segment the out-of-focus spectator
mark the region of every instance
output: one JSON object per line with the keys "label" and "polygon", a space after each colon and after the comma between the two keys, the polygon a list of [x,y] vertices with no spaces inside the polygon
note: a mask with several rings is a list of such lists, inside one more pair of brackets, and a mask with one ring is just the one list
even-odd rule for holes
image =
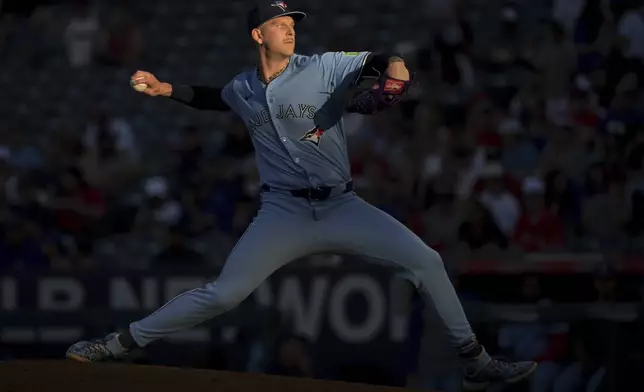
{"label": "out-of-focus spectator", "polygon": [[596,291],[596,303],[613,303],[619,300],[617,287],[618,281],[618,272],[614,266],[608,262],[601,262],[594,270],[594,287]]}
{"label": "out-of-focus spectator", "polygon": [[38,142],[36,142],[31,138],[15,129],[14,131],[10,131],[12,134],[11,146],[4,147],[0,147],[0,159],[6,159],[15,167],[20,170],[37,170],[43,168],[45,159],[42,151]]}
{"label": "out-of-focus spectator", "polygon": [[59,246],[54,239],[47,236],[35,222],[19,217],[15,217],[11,219],[5,220],[0,225],[0,270],[5,270],[9,269],[13,270],[20,269],[32,271],[40,269],[57,268],[65,268],[69,266],[68,261],[64,257]]}
{"label": "out-of-focus spectator", "polygon": [[464,219],[459,228],[459,241],[472,251],[483,251],[481,252],[495,251],[506,248],[508,244],[507,238],[503,234],[496,224],[492,215],[488,209],[481,203],[477,201],[471,201],[468,204]]}
{"label": "out-of-focus spectator", "polygon": [[625,249],[626,245],[625,227],[631,217],[631,209],[628,203],[624,189],[624,185],[622,180],[615,178],[608,181],[606,192],[598,193],[584,200],[583,209],[584,230],[586,245],[592,249],[608,249],[621,250]]}
{"label": "out-of-focus spectator", "polygon": [[586,3],[593,0],[553,0],[552,16],[563,28],[567,35],[572,36],[574,33],[576,25]]}
{"label": "out-of-focus spectator", "polygon": [[433,196],[434,204],[423,214],[424,232],[423,238],[429,246],[440,251],[444,249],[454,247],[458,241],[459,228],[461,224],[462,214],[455,196],[453,190],[448,189],[438,188]]}
{"label": "out-of-focus spectator", "polygon": [[618,22],[617,26],[618,34],[622,41],[621,46],[623,50],[624,57],[631,62],[631,70],[637,73],[639,77],[643,77],[642,70],[642,61],[644,61],[644,20],[643,16],[644,10],[644,5],[639,5],[624,13]]}
{"label": "out-of-focus spectator", "polygon": [[[348,142],[351,153],[349,158],[350,160],[352,179],[353,178],[356,189],[367,189],[370,185],[370,178],[366,175],[366,171],[368,162],[372,162],[378,159],[372,143],[368,143],[369,136],[361,137],[363,133],[369,134],[370,133],[368,129],[361,129],[360,131],[350,135]],[[382,163],[384,170],[386,165]]]}
{"label": "out-of-focus spectator", "polygon": [[166,230],[166,236],[164,248],[152,258],[152,265],[173,268],[203,266],[205,262],[205,256],[190,246],[186,228],[179,225],[174,225]]}
{"label": "out-of-focus spectator", "polygon": [[177,180],[183,184],[188,184],[195,180],[199,174],[204,161],[204,133],[200,128],[191,125],[183,128],[180,133],[178,144],[174,149],[177,155],[176,174]]}
{"label": "out-of-focus spectator", "polygon": [[523,181],[524,203],[524,210],[517,224],[514,236],[513,242],[525,251],[540,251],[559,250],[565,243],[565,235],[564,226],[555,213],[545,208],[545,186],[542,180],[534,177],[528,177]]}
{"label": "out-of-focus spectator", "polygon": [[114,116],[110,116],[105,110],[100,109],[95,112],[92,120],[88,125],[83,136],[83,143],[86,149],[104,149],[106,153],[122,152],[132,159],[136,159],[139,155],[134,134],[130,125],[126,119]]}
{"label": "out-of-focus spectator", "polygon": [[598,127],[601,120],[601,111],[599,105],[599,98],[595,91],[591,80],[585,76],[580,74],[575,77],[574,86],[571,92],[570,103],[570,119],[573,126],[581,127],[588,130],[587,135],[587,139],[591,139],[595,136],[595,131]]}
{"label": "out-of-focus spectator", "polygon": [[546,114],[548,119],[554,123],[561,124],[567,120],[567,116],[569,93],[571,85],[573,72],[576,70],[576,59],[574,46],[560,24],[552,20],[548,25],[549,29],[549,37],[539,49],[535,59],[535,65],[539,71],[541,95],[546,101]]}
{"label": "out-of-focus spectator", "polygon": [[84,148],[81,136],[72,124],[65,123],[55,129],[47,138],[44,144],[44,151],[46,162],[44,170],[51,173],[58,173],[70,167],[77,166],[84,153]]}
{"label": "out-of-focus spectator", "polygon": [[560,170],[567,176],[577,181],[581,181],[587,165],[591,163],[586,158],[586,150],[584,145],[579,142],[578,130],[570,126],[564,126],[553,129],[553,133],[552,137],[542,153],[541,169],[544,174],[552,170]]}
{"label": "out-of-focus spectator", "polygon": [[577,183],[558,170],[553,170],[545,174],[545,190],[544,199],[546,208],[558,216],[566,228],[570,230],[569,235],[571,238],[579,234],[581,223],[581,210],[580,206],[581,200],[581,193]]}
{"label": "out-of-focus spectator", "polygon": [[244,122],[236,121],[227,129],[226,137],[221,152],[224,155],[235,158],[245,158],[254,152],[254,148],[243,123]]}
{"label": "out-of-focus spectator", "polygon": [[44,230],[57,230],[54,213],[49,209],[47,204],[53,196],[55,183],[48,176],[38,172],[30,172],[21,174],[13,177],[10,186],[6,190],[6,200],[11,211],[23,219],[35,222]]}
{"label": "out-of-focus spectator", "polygon": [[131,186],[138,173],[139,154],[134,135],[130,125],[124,118],[110,117],[106,112],[99,110],[85,131],[84,138],[85,154],[81,160],[81,166],[87,181],[108,193],[117,193],[125,187]]}
{"label": "out-of-focus spectator", "polygon": [[[539,362],[540,366],[532,379],[530,392],[549,392],[555,379],[562,371],[561,361],[566,358],[568,342],[568,330],[569,326],[565,323],[544,323],[537,321],[524,321],[520,322],[506,322],[499,327],[498,344],[502,355],[523,360],[534,360]],[[523,281],[522,290],[522,302],[533,305],[548,306],[551,301],[543,294],[541,282],[537,276],[527,275]]]}
{"label": "out-of-focus spectator", "polygon": [[496,225],[501,231],[505,237],[511,237],[513,233],[520,214],[520,204],[516,198],[505,186],[503,179],[503,167],[499,164],[489,164],[484,170],[482,176],[485,183],[484,187],[479,196],[481,203],[486,206],[492,215]]}
{"label": "out-of-focus spectator", "polygon": [[517,178],[522,178],[530,175],[534,175],[539,163],[539,152],[532,140],[527,136],[520,122],[514,119],[506,119],[499,127],[498,132],[501,137],[502,145],[501,160],[504,170],[510,173]]}
{"label": "out-of-focus spectator", "polygon": [[608,191],[609,174],[604,166],[601,162],[596,162],[590,166],[583,184],[583,193],[584,197],[591,197],[595,195],[604,193]]}
{"label": "out-of-focus spectator", "polygon": [[222,158],[211,161],[207,164],[208,169],[202,171],[201,176],[194,184],[190,186],[184,202],[189,215],[188,219],[195,225],[194,229],[199,231],[209,227],[227,234],[235,233],[235,216],[237,212],[238,202],[246,195],[253,195],[255,191],[251,188],[250,179],[244,178],[243,166],[239,161],[228,158]]}
{"label": "out-of-focus spectator", "polygon": [[143,32],[136,20],[135,16],[130,13],[128,9],[128,0],[110,2],[111,8],[104,27],[104,39],[101,58],[104,62],[110,65],[123,66],[133,66],[139,61],[144,45],[143,36]]}
{"label": "out-of-focus spectator", "polygon": [[434,40],[434,47],[439,57],[438,61],[441,80],[449,86],[459,87],[466,90],[471,89],[474,85],[474,71],[469,53],[474,37],[471,25],[465,17],[465,12],[459,12],[458,8],[452,6],[452,11],[448,14],[446,14],[447,18],[443,21],[441,29],[437,31]]}
{"label": "out-of-focus spectator", "polygon": [[503,63],[512,67],[524,48],[519,47],[524,40],[522,36],[523,32],[519,23],[519,4],[514,0],[507,0],[502,2],[500,6],[499,23],[499,31],[495,40],[495,55],[496,59]]}
{"label": "out-of-focus spectator", "polygon": [[[644,117],[638,108],[637,99],[637,78],[635,74],[629,73],[615,81],[615,94],[610,101],[607,110],[604,120],[601,125],[601,130],[608,139],[608,143],[614,143],[617,149],[616,154],[621,155],[621,150],[632,138],[637,129],[644,124]],[[607,160],[619,160],[609,155]]]}
{"label": "out-of-focus spectator", "polygon": [[163,228],[176,225],[182,221],[185,213],[180,202],[173,197],[169,189],[170,185],[165,177],[159,176],[154,176],[144,180],[142,185],[143,189],[142,200],[133,223],[132,232],[139,234],[147,233],[153,238],[160,238]]}
{"label": "out-of-focus spectator", "polygon": [[58,190],[53,199],[47,202],[47,206],[56,212],[57,227],[65,234],[73,238],[75,251],[83,265],[91,265],[93,248],[96,238],[101,235],[101,227],[100,223],[106,212],[106,202],[100,191],[88,184],[80,170],[76,168],[70,168],[62,174]]}
{"label": "out-of-focus spectator", "polygon": [[[614,16],[611,7],[610,0],[585,0],[581,2],[577,17],[574,21],[573,29],[568,32],[568,35],[575,38],[574,40],[581,55],[596,50],[604,51],[605,47],[606,39],[610,30],[614,30]],[[574,3],[577,1],[561,1],[559,3]]]}
{"label": "out-of-focus spectator", "polygon": [[77,0],[74,4],[73,14],[71,17],[65,30],[65,41],[68,59],[71,66],[75,68],[80,68],[90,65],[94,61],[101,28],[97,17],[88,0]]}
{"label": "out-of-focus spectator", "polygon": [[451,152],[447,158],[446,166],[445,170],[456,178],[456,192],[458,197],[463,200],[468,199],[473,193],[480,176],[486,165],[486,158],[484,149],[478,149],[470,147],[455,147]]}
{"label": "out-of-focus spectator", "polygon": [[[606,106],[616,83],[623,76],[625,60],[615,43],[615,14],[611,6],[617,3],[607,0],[587,0],[575,27],[574,37],[578,56],[578,68],[579,74],[576,81],[576,89],[588,92],[590,88],[598,93],[598,100],[602,106]],[[578,82],[585,79],[590,86],[583,88]]]}
{"label": "out-of-focus spectator", "polygon": [[[214,228],[217,223],[216,218],[215,211],[213,211],[211,202],[213,193],[213,183],[209,180],[202,178],[192,184],[183,192],[182,199],[182,204],[186,213],[185,218],[189,223],[191,232],[195,234],[199,234]],[[231,211],[234,213],[234,209]]]}
{"label": "out-of-focus spectator", "polygon": [[370,201],[372,204],[382,206],[387,203],[385,187],[387,183],[392,179],[387,164],[383,162],[381,158],[377,157],[372,150],[367,157],[373,158],[365,161],[359,168],[360,172],[358,178],[358,184],[360,191],[364,193],[365,199]]}
{"label": "out-of-focus spectator", "polygon": [[[566,367],[556,379],[553,386],[553,392],[563,392],[579,390],[598,392],[606,374],[606,361],[609,344],[607,332],[610,328],[610,321],[588,319],[581,321],[571,327],[573,354],[573,362]],[[603,263],[595,269],[595,287],[597,295],[596,303],[604,308],[610,314],[610,307],[617,299],[617,288],[616,271],[611,265]]]}
{"label": "out-of-focus spectator", "polygon": [[438,113],[429,105],[421,105],[416,109],[414,121],[415,130],[414,139],[414,143],[418,150],[418,159],[421,166],[419,177],[419,181],[420,191],[424,193],[427,189],[427,183],[431,183],[432,180],[443,172],[445,161],[444,156],[448,141],[448,133],[444,127],[437,130],[437,119]]}
{"label": "out-of-focus spectator", "polygon": [[0,254],[1,266],[3,270],[18,268],[41,268],[47,265],[48,261],[39,244],[25,232],[24,223],[15,221],[4,221],[2,227],[2,237],[0,243]]}

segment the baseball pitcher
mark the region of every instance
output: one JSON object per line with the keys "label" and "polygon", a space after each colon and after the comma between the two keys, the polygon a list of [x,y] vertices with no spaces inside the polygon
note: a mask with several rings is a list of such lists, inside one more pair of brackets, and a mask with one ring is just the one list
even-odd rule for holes
{"label": "baseball pitcher", "polygon": [[[425,301],[436,310],[445,327],[445,336],[461,358],[464,387],[468,390],[482,390],[492,384],[517,382],[531,374],[537,366],[535,362],[503,362],[490,357],[476,339],[438,253],[397,220],[369,204],[355,194],[351,178],[343,116],[347,113],[373,114],[395,105],[406,92],[410,84],[410,74],[401,56],[391,53],[351,52],[330,52],[308,56],[295,54],[295,24],[306,17],[305,13],[289,9],[284,1],[262,0],[248,15],[248,32],[257,47],[257,66],[238,75],[222,88],[199,86],[182,86],[161,82],[151,73],[139,71],[132,76],[131,83],[139,91],[151,96],[165,97],[200,110],[232,111],[245,122],[254,146],[261,183],[261,205],[257,214],[230,254],[219,276],[215,281],[177,296],[145,318],[131,323],[128,329],[97,340],[77,342],[68,349],[66,358],[86,362],[105,361],[125,356],[131,348],[141,347],[178,331],[190,328],[232,309],[247,297],[276,270],[293,260],[315,253],[339,253],[363,255],[399,265],[409,271]],[[370,82],[372,87],[351,98],[354,87]]]}

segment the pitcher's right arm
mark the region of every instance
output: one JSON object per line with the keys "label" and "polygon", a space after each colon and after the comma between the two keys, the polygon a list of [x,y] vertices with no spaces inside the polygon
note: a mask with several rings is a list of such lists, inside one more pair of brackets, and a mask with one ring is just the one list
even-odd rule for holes
{"label": "pitcher's right arm", "polygon": [[228,111],[232,109],[222,98],[222,88],[203,86],[195,86],[179,85],[175,86],[166,82],[161,82],[151,73],[144,71],[137,71],[131,78],[131,85],[146,84],[147,88],[141,92],[150,96],[163,96],[191,107],[200,110]]}

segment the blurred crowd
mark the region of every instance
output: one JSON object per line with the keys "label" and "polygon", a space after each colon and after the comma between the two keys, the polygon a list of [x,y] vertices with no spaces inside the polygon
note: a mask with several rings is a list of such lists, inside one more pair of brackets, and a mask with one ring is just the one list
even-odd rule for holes
{"label": "blurred crowd", "polygon": [[[477,41],[474,0],[425,0],[428,31],[412,40],[402,40],[394,49],[402,52],[418,76],[410,98],[396,109],[373,117],[348,116],[352,169],[360,194],[412,228],[437,250],[473,257],[514,258],[525,252],[571,252],[633,253],[644,249],[644,135],[641,94],[644,75],[644,7],[639,0],[557,0],[545,5],[550,11],[528,30],[521,19],[535,1],[502,0],[487,38]],[[214,137],[202,126],[187,125],[169,138],[164,161],[150,169],[135,128],[127,116],[117,116],[107,107],[99,107],[86,125],[62,121],[56,129],[37,142],[20,133],[20,118],[4,118],[0,143],[1,175],[5,185],[0,194],[2,215],[1,265],[6,268],[40,265],[58,268],[89,267],[97,264],[142,267],[150,263],[219,264],[255,213],[258,185],[253,162],[253,148],[240,121],[233,121]],[[65,51],[70,68],[110,67],[133,70],[145,46],[143,34],[128,8],[129,1],[101,3],[79,0],[66,5],[68,19],[52,18],[60,4],[3,1],[0,41],[8,45],[22,28],[39,37],[32,48],[34,66],[46,67],[50,51]],[[346,26],[330,39],[328,50],[353,45]]]}
{"label": "blurred crowd", "polygon": [[[399,219],[445,256],[516,260],[529,252],[635,254],[644,250],[644,0],[422,0],[422,9],[409,18],[422,18],[426,30],[399,40],[393,49],[401,52],[417,75],[408,99],[393,110],[371,117],[347,116],[352,170],[359,195]],[[193,267],[219,265],[254,216],[258,203],[259,184],[253,158],[254,149],[240,120],[224,121],[212,126],[185,124],[169,135],[159,135],[158,162],[148,159],[152,147],[139,137],[148,125],[100,104],[82,125],[74,121],[75,109],[52,130],[34,138],[21,131],[25,118],[15,115],[0,120],[0,270],[42,268],[67,269],[102,268]],[[0,64],[18,48],[30,55],[23,71],[46,66],[51,55],[63,53],[69,68],[81,70],[112,68],[116,71],[136,69],[146,52],[146,37],[127,0],[100,2],[81,0],[71,2],[0,0]],[[549,361],[534,391],[570,391],[586,382],[591,390],[603,380],[605,352],[586,352],[598,338],[597,324],[585,332],[572,334],[573,326],[556,324],[550,329],[528,323],[504,326],[498,330],[498,351],[516,357]],[[272,366],[275,373],[311,375],[309,360],[300,338],[291,338],[278,350],[281,363]],[[351,19],[338,18],[328,42],[318,43],[328,50],[370,50],[357,44],[360,31],[352,30]],[[599,304],[614,301],[615,272],[603,271],[595,283]],[[541,282],[530,276],[523,285],[526,302],[543,303]],[[444,379],[446,389],[453,375],[434,375],[433,381]],[[32,37],[26,46],[18,38]],[[542,15],[534,11],[539,6],[547,11]],[[29,113],[36,118],[47,113]]]}
{"label": "blurred crowd", "polygon": [[[500,391],[560,392],[601,392],[630,390],[636,382],[637,375],[644,368],[642,323],[644,319],[644,308],[640,305],[635,318],[618,316],[623,293],[617,271],[607,265],[601,265],[594,272],[592,279],[592,296],[584,303],[594,308],[590,316],[577,318],[553,317],[545,316],[558,304],[565,303],[548,289],[549,281],[542,276],[528,273],[517,276],[518,290],[514,297],[503,302],[535,305],[541,317],[521,316],[520,310],[515,316],[496,323],[476,325],[480,338],[489,343],[486,348],[496,356],[539,361],[539,366],[529,386],[493,390]],[[443,341],[435,339],[442,327],[418,300],[411,316],[410,335],[410,357],[405,359],[411,363],[408,379],[409,385],[430,388],[448,392],[460,391],[460,375],[457,371],[458,358]],[[463,290],[457,284],[462,300],[481,300],[480,295],[470,290]],[[570,315],[576,311],[568,308],[561,311]],[[621,318],[617,323],[606,315]],[[579,285],[577,290],[583,290],[584,285]]]}
{"label": "blurred crowd", "polygon": [[[438,30],[430,46],[418,52],[419,76],[424,94],[406,117],[410,120],[404,125],[398,120],[380,121],[368,138],[377,142],[363,154],[379,157],[368,162],[373,165],[386,165],[385,170],[366,170],[367,175],[388,173],[406,184],[390,188],[401,198],[401,189],[409,190],[407,202],[395,206],[416,206],[416,211],[394,211],[416,229],[432,246],[441,249],[463,246],[471,251],[492,252],[503,249],[532,252],[569,251],[634,252],[641,250],[644,138],[640,117],[642,60],[636,53],[641,36],[631,25],[642,26],[644,9],[639,3],[625,9],[624,3],[588,0],[582,4],[571,22],[569,13],[558,10],[572,2],[562,1],[562,6],[553,10],[553,17],[542,21],[541,31],[535,36],[526,36],[517,22],[518,4],[510,1],[502,8],[500,35],[488,46],[478,48],[468,20],[456,11],[431,24]],[[356,153],[354,169],[361,176],[361,155]],[[388,192],[377,192],[381,197]]]}

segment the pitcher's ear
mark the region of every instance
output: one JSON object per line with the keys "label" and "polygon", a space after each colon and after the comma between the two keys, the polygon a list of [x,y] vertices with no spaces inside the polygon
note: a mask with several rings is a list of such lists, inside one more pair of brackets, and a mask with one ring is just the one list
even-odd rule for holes
{"label": "pitcher's ear", "polygon": [[260,29],[256,28],[251,31],[251,35],[254,41],[259,44],[263,44],[263,37],[261,32]]}

